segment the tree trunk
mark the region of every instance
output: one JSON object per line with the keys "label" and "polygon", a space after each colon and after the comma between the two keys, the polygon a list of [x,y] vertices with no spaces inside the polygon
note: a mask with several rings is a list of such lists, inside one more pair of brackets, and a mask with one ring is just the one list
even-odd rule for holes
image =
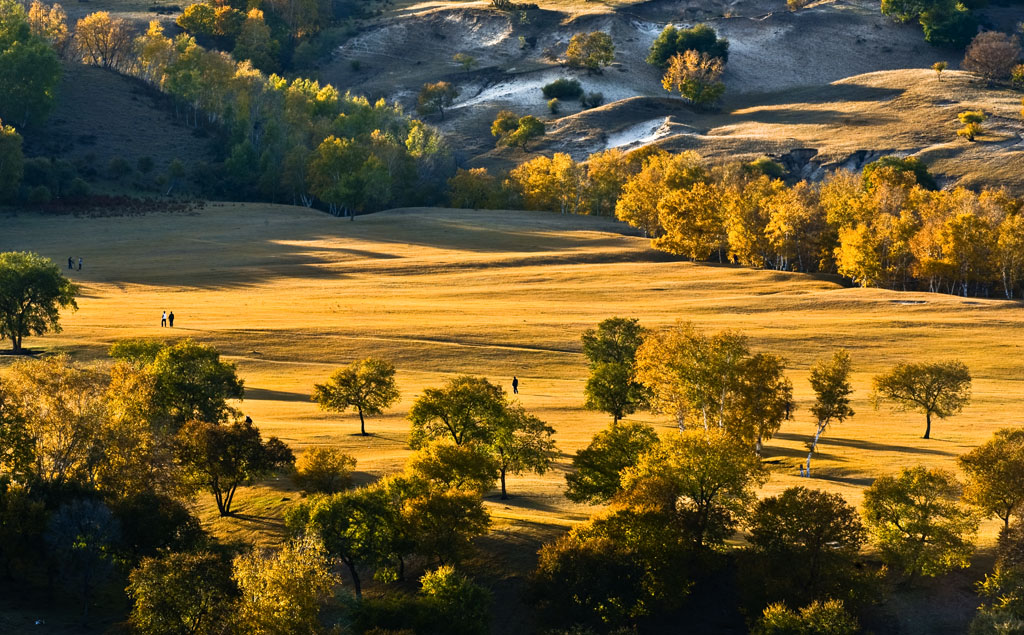
{"label": "tree trunk", "polygon": [[931,413],[929,410],[926,414],[926,431],[923,437],[925,439],[930,439],[931,419]]}
{"label": "tree trunk", "polygon": [[22,339],[21,335],[16,334],[12,336],[12,352],[15,354],[20,354],[22,351]]}
{"label": "tree trunk", "polygon": [[508,498],[506,488],[506,469],[502,467],[500,471],[501,493],[501,500],[507,500]]}
{"label": "tree trunk", "polygon": [[354,563],[346,562],[347,569],[348,568],[353,581],[353,587],[356,599],[360,601],[362,600],[361,583]]}
{"label": "tree trunk", "polygon": [[362,409],[359,406],[358,410],[361,426],[361,436],[367,436],[365,429],[365,423]]}

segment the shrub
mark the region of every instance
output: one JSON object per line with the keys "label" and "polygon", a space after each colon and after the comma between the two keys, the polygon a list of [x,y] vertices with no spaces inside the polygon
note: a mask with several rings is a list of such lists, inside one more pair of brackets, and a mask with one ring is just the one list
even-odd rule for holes
{"label": "shrub", "polygon": [[604,97],[602,92],[591,92],[583,95],[580,99],[581,106],[586,109],[594,108],[600,106],[604,103]]}
{"label": "shrub", "polygon": [[49,188],[43,185],[38,185],[31,188],[28,193],[27,200],[28,203],[34,205],[42,205],[50,202],[53,197]]}
{"label": "shrub", "polygon": [[453,56],[453,61],[462,66],[464,71],[469,71],[478,64],[476,58],[465,53],[458,53]]}
{"label": "shrub", "polygon": [[958,114],[959,122],[965,125],[957,131],[957,136],[965,138],[969,141],[974,141],[976,137],[983,133],[983,128],[981,124],[989,117],[981,110],[975,111],[965,111]]}
{"label": "shrub", "polygon": [[554,98],[563,99],[579,99],[583,94],[583,90],[579,81],[574,79],[560,78],[546,85],[542,88],[542,92],[545,98],[550,99]]}
{"label": "shrub", "polygon": [[791,610],[781,603],[769,605],[765,608],[761,619],[752,631],[758,635],[855,635],[860,629],[858,623],[845,609],[842,602],[837,600],[829,600],[823,603],[816,601],[797,612]]}
{"label": "shrub", "polygon": [[110,178],[118,180],[130,173],[133,170],[131,164],[125,159],[121,157],[114,157],[109,162],[107,168],[107,172]]}
{"label": "shrub", "polygon": [[71,181],[66,190],[67,196],[73,199],[78,199],[86,197],[91,193],[91,189],[88,183],[84,179],[77,177]]}
{"label": "shrub", "polygon": [[551,98],[547,103],[548,108],[551,114],[559,114],[560,103],[558,98]]}
{"label": "shrub", "polygon": [[1010,76],[1011,85],[1018,89],[1024,89],[1024,64],[1017,64],[1011,69]]}
{"label": "shrub", "polygon": [[941,74],[948,66],[947,62],[943,61],[936,61],[931,67],[932,70],[936,72],[937,79],[941,80]]}
{"label": "shrub", "polygon": [[575,68],[587,68],[591,73],[611,64],[614,60],[615,47],[611,38],[608,34],[600,31],[595,31],[587,34],[579,33],[572,37],[565,53],[566,59],[569,66]]}
{"label": "shrub", "polygon": [[349,486],[356,463],[355,458],[336,449],[319,447],[311,449],[304,454],[293,476],[293,480],[297,486],[307,492],[331,494],[341,491]]}
{"label": "shrub", "polygon": [[154,166],[154,159],[150,156],[143,156],[138,159],[136,168],[139,172],[143,174],[147,174],[153,170]]}
{"label": "shrub", "polygon": [[990,80],[997,80],[1009,78],[1012,70],[1020,58],[1021,48],[1016,37],[993,31],[987,31],[977,35],[966,50],[962,66],[966,70],[977,73]]}

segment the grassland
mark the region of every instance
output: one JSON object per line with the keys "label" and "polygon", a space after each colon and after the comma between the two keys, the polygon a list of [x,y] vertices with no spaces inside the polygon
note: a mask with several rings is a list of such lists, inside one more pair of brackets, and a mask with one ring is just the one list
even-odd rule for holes
{"label": "grassland", "polygon": [[[77,312],[65,315],[63,333],[25,341],[36,352],[68,351],[81,360],[102,359],[109,344],[122,337],[192,338],[215,345],[237,366],[247,388],[241,407],[266,434],[278,435],[299,452],[316,445],[336,446],[358,457],[361,480],[399,469],[408,453],[406,412],[420,390],[461,372],[483,375],[506,386],[517,374],[523,405],[554,426],[561,455],[555,469],[544,475],[511,478],[509,502],[487,497],[496,524],[490,548],[526,559],[541,541],[595,511],[563,498],[564,473],[573,456],[610,417],[582,409],[586,365],[579,346],[580,333],[610,315],[635,316],[652,328],[687,319],[706,329],[735,329],[749,336],[753,348],[785,355],[800,407],[765,451],[774,473],[765,493],[800,483],[842,493],[854,505],[873,478],[915,464],[955,469],[955,458],[1000,428],[1022,423],[1022,312],[1020,303],[845,287],[833,279],[676,261],[649,249],[647,242],[610,220],[539,213],[412,209],[384,212],[350,222],[306,209],[265,205],[214,205],[198,213],[89,218],[19,214],[1,218],[0,250],[33,250],[64,263],[69,255],[84,257],[84,271],[68,273],[83,286]],[[962,415],[936,423],[931,441],[922,440],[924,416],[873,409],[869,401],[870,377],[898,361],[962,358],[974,374],[974,399]],[[358,437],[358,418],[320,412],[307,395],[336,367],[369,354],[389,358],[397,364],[402,400],[392,411],[368,422],[369,438]],[[814,360],[841,346],[850,349],[855,365],[855,417],[825,434],[810,482],[796,475],[812,425],[807,369]],[[221,536],[272,543],[279,535],[281,514],[298,495],[285,481],[273,481],[239,492],[237,518],[216,519],[212,502],[202,496],[198,512]],[[668,431],[666,419],[643,412],[635,417]],[[174,330],[158,326],[164,309],[176,313]],[[997,527],[986,523],[982,542],[991,545]]]}

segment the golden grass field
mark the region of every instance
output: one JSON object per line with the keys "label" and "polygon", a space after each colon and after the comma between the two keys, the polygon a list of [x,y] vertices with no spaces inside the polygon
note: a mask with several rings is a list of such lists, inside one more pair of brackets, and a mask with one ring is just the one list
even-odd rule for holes
{"label": "golden grass field", "polygon": [[[348,221],[300,208],[267,205],[217,204],[198,213],[90,218],[20,214],[3,219],[0,250],[34,250],[64,264],[69,255],[84,257],[84,271],[70,273],[82,286],[78,312],[65,314],[63,333],[25,340],[36,351],[68,351],[82,360],[102,358],[108,345],[122,337],[191,338],[215,345],[237,366],[248,393],[240,408],[267,434],[278,435],[299,452],[314,445],[336,446],[357,456],[361,479],[399,469],[408,453],[405,415],[419,391],[458,373],[482,375],[508,388],[513,373],[521,379],[521,403],[556,428],[560,459],[550,473],[510,478],[511,501],[488,497],[497,528],[507,531],[519,524],[556,528],[584,519],[594,510],[563,498],[564,473],[573,456],[610,418],[581,408],[587,368],[578,343],[581,332],[609,316],[635,316],[654,329],[684,319],[708,329],[735,329],[749,336],[752,348],[785,355],[800,407],[765,451],[774,472],[766,493],[800,483],[843,493],[855,505],[872,478],[915,464],[955,469],[955,457],[985,440],[996,428],[1021,424],[1022,310],[1017,302],[850,288],[812,276],[673,261],[610,220],[543,213],[413,209],[386,212]],[[932,440],[922,440],[924,416],[871,408],[870,377],[900,360],[963,359],[974,374],[974,399],[962,415],[935,422]],[[313,385],[341,365],[371,354],[390,359],[398,366],[402,400],[386,416],[368,420],[369,438],[359,437],[357,417],[322,412],[308,399]],[[855,417],[825,434],[810,482],[796,475],[812,425],[808,365],[840,345],[850,350],[855,363]],[[237,519],[216,520],[212,502],[201,496],[200,512],[223,536],[272,542],[280,529],[280,516],[296,494],[280,481],[239,492]],[[174,330],[158,326],[164,309],[176,313]],[[666,419],[642,412],[635,417],[670,430]],[[990,545],[997,528],[989,521],[983,540]]]}

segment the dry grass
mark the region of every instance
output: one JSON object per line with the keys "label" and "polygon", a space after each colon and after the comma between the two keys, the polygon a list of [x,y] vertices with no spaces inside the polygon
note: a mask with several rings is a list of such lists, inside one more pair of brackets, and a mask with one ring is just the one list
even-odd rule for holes
{"label": "dry grass", "polygon": [[[621,226],[603,219],[520,212],[397,210],[349,222],[295,207],[225,204],[197,214],[93,219],[21,215],[5,218],[0,250],[32,249],[62,263],[70,255],[85,257],[79,312],[65,316],[63,333],[27,342],[36,351],[68,350],[81,359],[101,358],[108,344],[123,337],[192,337],[218,346],[237,365],[248,389],[242,408],[268,434],[279,435],[297,450],[327,444],[355,454],[361,479],[399,469],[408,453],[406,412],[419,391],[457,373],[481,374],[507,386],[514,373],[521,379],[521,402],[556,428],[561,458],[549,474],[511,478],[512,501],[488,503],[501,524],[541,523],[557,527],[585,518],[592,510],[563,499],[564,474],[572,456],[609,418],[581,408],[586,366],[579,350],[579,333],[609,315],[635,316],[653,328],[688,319],[707,329],[734,328],[748,335],[754,348],[787,356],[801,409],[766,448],[774,473],[766,493],[801,483],[840,492],[856,505],[873,478],[915,463],[955,469],[955,457],[983,441],[997,428],[1021,423],[1021,311],[1018,303],[927,294],[844,288],[832,281],[809,276],[671,261],[649,250],[645,240],[621,234]],[[967,361],[975,377],[973,402],[961,416],[936,423],[933,440],[922,441],[923,416],[872,410],[868,402],[870,377],[898,361],[950,358]],[[310,389],[337,366],[367,355],[380,355],[396,362],[403,399],[391,412],[368,422],[372,437],[360,438],[355,417],[321,413],[309,400]],[[855,363],[855,418],[827,432],[814,465],[816,479],[800,480],[795,473],[811,429],[807,368],[839,345],[850,349]],[[240,493],[237,519],[215,520],[212,502],[202,498],[201,513],[222,536],[272,542],[279,533],[281,515],[297,494],[284,483],[267,483]],[[175,330],[159,328],[159,315],[164,308],[176,312]],[[666,420],[643,412],[637,418],[670,430]],[[986,526],[986,541],[995,534],[992,523]]]}

